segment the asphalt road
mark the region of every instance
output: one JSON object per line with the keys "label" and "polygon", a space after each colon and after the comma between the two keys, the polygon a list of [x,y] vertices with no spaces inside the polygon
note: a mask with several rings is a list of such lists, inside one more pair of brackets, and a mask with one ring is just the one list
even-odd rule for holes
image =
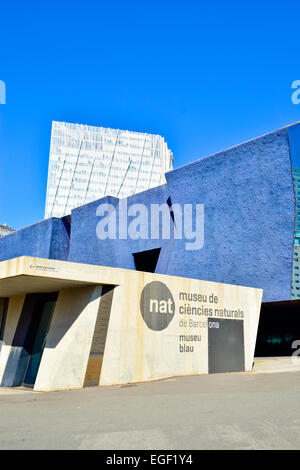
{"label": "asphalt road", "polygon": [[38,393],[15,390],[1,390],[0,395],[0,449],[112,449],[116,450],[147,449],[153,450],[190,449],[298,449],[300,445],[300,371],[280,373],[263,373],[221,374],[186,377],[120,387],[92,388],[82,390],[46,393]]}

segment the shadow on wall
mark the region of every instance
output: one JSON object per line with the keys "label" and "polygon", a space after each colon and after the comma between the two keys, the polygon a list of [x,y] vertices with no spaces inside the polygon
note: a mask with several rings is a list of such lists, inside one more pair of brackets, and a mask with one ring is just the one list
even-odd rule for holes
{"label": "shadow on wall", "polygon": [[61,297],[58,298],[55,315],[53,319],[53,327],[49,333],[46,347],[52,349],[56,348],[58,344],[62,341],[64,337],[71,329],[89,303],[90,303],[101,296],[94,285],[88,288],[86,286],[73,289],[67,289],[61,292]]}

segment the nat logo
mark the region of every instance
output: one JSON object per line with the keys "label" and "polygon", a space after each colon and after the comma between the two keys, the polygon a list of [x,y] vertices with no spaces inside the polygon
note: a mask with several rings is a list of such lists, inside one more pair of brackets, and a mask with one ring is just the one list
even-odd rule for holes
{"label": "nat logo", "polygon": [[168,327],[175,314],[175,303],[172,294],[166,285],[159,281],[154,281],[147,284],[144,288],[141,295],[140,306],[142,316],[147,326],[154,331],[162,331]]}

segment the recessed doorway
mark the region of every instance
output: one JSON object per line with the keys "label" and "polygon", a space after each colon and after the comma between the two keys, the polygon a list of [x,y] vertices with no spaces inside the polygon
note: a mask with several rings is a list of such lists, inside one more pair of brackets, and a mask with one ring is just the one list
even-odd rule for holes
{"label": "recessed doorway", "polygon": [[52,293],[50,294],[40,294],[37,298],[34,307],[33,316],[31,324],[31,328],[29,328],[26,340],[26,347],[28,354],[28,358],[27,365],[23,381],[23,385],[29,387],[34,387],[35,382],[46,343],[48,333],[54,310],[58,294],[56,293]]}

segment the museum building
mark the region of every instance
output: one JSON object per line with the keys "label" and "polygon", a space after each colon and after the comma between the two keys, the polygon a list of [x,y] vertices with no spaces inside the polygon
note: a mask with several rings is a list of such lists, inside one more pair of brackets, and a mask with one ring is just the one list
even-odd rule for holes
{"label": "museum building", "polygon": [[[0,239],[0,341],[0,386],[32,386],[36,390],[46,390],[127,383],[179,375],[246,370],[251,370],[254,355],[292,354],[291,342],[299,337],[298,300],[291,300],[296,203],[292,169],[300,151],[300,124],[295,124],[165,173],[166,183],[123,199],[109,196],[74,209],[61,219],[53,217],[17,231]],[[148,235],[132,236],[132,225],[139,226],[134,208],[143,208],[143,220],[147,219]],[[115,224],[105,238],[101,232],[106,209]],[[179,295],[183,292],[207,296],[207,302],[187,302]],[[229,349],[222,359],[217,346],[218,342]],[[170,225],[169,233],[161,228],[167,217]],[[227,316],[226,311],[243,312],[243,316]],[[163,209],[153,219],[153,206]],[[184,338],[198,338],[191,347]],[[193,228],[183,225],[193,219]]]}

